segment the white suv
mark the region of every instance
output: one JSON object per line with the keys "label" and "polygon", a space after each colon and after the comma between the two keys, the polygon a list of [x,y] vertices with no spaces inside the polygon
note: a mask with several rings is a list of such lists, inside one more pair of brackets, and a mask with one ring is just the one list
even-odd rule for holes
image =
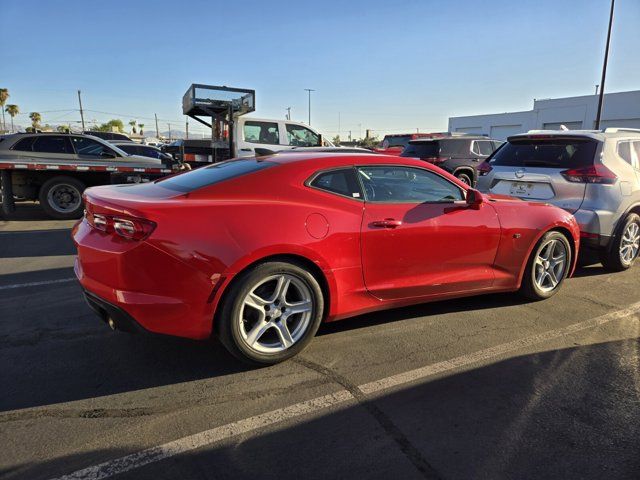
{"label": "white suv", "polygon": [[485,192],[515,196],[530,200],[551,203],[574,215],[581,228],[581,242],[584,247],[598,250],[604,265],[613,270],[624,270],[633,265],[640,249],[640,129],[608,128],[602,131],[534,131],[509,137],[507,142],[479,167],[478,189]]}

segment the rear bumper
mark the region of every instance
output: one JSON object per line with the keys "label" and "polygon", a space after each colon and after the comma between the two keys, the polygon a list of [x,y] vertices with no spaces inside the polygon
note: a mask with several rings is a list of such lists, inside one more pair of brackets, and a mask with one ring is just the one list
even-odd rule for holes
{"label": "rear bumper", "polygon": [[112,328],[130,333],[151,333],[140,325],[134,318],[121,308],[106,301],[86,290],[83,291],[85,300],[91,309],[106,323]]}
{"label": "rear bumper", "polygon": [[573,214],[580,228],[581,234],[581,244],[588,248],[607,248],[610,242],[613,228],[613,212],[588,210],[584,209],[580,209],[573,213]]}
{"label": "rear bumper", "polygon": [[75,273],[84,290],[89,304],[104,321],[111,317],[119,329],[127,331],[144,332],[195,339],[205,339],[210,337],[212,332],[214,307],[211,294],[216,284],[209,277],[193,267],[155,247],[141,242],[126,243],[119,239],[112,238],[88,226],[86,222],[82,221],[73,228],[73,239],[78,251],[74,267]]}

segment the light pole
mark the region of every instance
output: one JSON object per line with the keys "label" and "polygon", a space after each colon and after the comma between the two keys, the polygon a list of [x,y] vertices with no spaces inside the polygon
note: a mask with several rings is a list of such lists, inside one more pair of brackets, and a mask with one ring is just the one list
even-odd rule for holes
{"label": "light pole", "polygon": [[313,89],[303,89],[308,92],[308,124],[311,125],[311,92],[316,91]]}
{"label": "light pole", "polygon": [[612,0],[611,3],[610,16],[609,21],[607,38],[605,52],[600,90],[598,102],[598,106],[596,118],[595,123],[595,129],[598,130],[600,129],[600,124],[602,111],[603,101],[605,86],[605,81],[608,58],[612,26],[614,10],[614,6],[615,0]]}

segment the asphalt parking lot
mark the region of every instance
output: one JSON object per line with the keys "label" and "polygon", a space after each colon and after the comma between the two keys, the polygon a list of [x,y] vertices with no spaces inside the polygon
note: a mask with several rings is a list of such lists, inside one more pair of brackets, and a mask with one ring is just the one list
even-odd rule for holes
{"label": "asphalt parking lot", "polygon": [[528,303],[512,293],[429,304],[363,316],[323,326],[309,348],[293,360],[270,368],[250,369],[236,362],[219,344],[112,333],[85,305],[72,270],[74,250],[69,234],[73,222],[45,220],[35,205],[21,205],[13,217],[0,223],[0,477],[5,478],[225,478],[434,478],[446,479],[545,478],[640,478],[640,403],[640,266],[619,274],[606,273],[599,264],[580,268],[559,294],[544,302]]}

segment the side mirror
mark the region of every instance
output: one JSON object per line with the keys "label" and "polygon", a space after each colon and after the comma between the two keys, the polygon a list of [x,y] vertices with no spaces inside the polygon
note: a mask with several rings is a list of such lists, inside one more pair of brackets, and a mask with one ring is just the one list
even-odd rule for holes
{"label": "side mirror", "polygon": [[478,209],[483,202],[484,202],[484,198],[482,194],[478,191],[474,189],[468,189],[466,193],[466,202],[469,207],[473,208]]}
{"label": "side mirror", "polygon": [[322,134],[319,134],[318,137],[318,142],[317,146],[321,147],[325,146],[323,145],[324,143]]}

